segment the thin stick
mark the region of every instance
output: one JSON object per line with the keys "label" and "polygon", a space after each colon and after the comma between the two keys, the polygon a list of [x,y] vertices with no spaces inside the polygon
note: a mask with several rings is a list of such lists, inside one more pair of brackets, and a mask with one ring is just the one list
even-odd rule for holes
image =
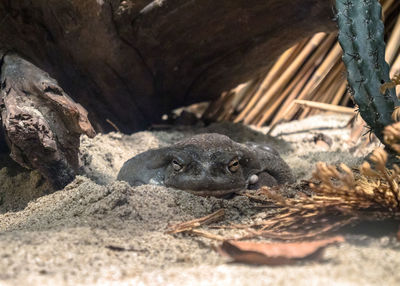
{"label": "thin stick", "polygon": [[271,87],[267,92],[260,100],[245,119],[243,123],[248,123],[252,121],[259,113],[262,109],[265,104],[270,98],[273,95],[281,90],[285,84],[287,84],[296,72],[301,66],[310,54],[316,49],[326,36],[327,35],[323,33],[318,33],[320,34],[315,35],[306,46],[299,55],[280,77]]}
{"label": "thin stick", "polygon": [[347,88],[347,81],[345,80],[344,79],[337,90],[337,93],[331,102],[331,104],[335,105],[339,105],[339,103],[341,99],[345,93],[345,92]]}
{"label": "thin stick", "polygon": [[391,78],[393,78],[395,74],[396,74],[400,73],[400,55],[399,55],[393,64],[391,68],[390,75]]}
{"label": "thin stick", "polygon": [[120,130],[116,124],[111,121],[111,120],[107,118],[106,121],[108,123],[118,132],[120,132]]}
{"label": "thin stick", "polygon": [[[340,46],[337,42],[334,47],[330,52],[324,62],[322,63],[314,74],[312,79],[308,83],[301,93],[297,98],[300,99],[305,99],[326,77],[326,76],[331,69],[340,58],[342,51]],[[297,110],[292,108],[292,112],[286,114],[286,118],[290,118],[296,114]]]}
{"label": "thin stick", "polygon": [[322,110],[327,111],[344,114],[352,114],[352,116],[355,112],[355,109],[353,108],[341,106],[325,103],[311,101],[295,99],[297,100],[292,101],[296,104],[313,108],[321,109]]}
{"label": "thin stick", "polygon": [[386,15],[390,7],[392,7],[392,5],[394,1],[395,0],[386,0],[382,5],[382,11],[385,18],[386,18],[387,15]]}
{"label": "thin stick", "polygon": [[390,64],[392,63],[398,50],[400,46],[400,16],[399,16],[394,27],[387,45],[386,49],[386,53],[385,60]]}
{"label": "thin stick", "polygon": [[286,100],[290,94],[291,92],[296,93],[298,94],[307,82],[307,81],[311,75],[313,70],[312,69],[308,69],[307,73],[302,76],[303,77],[298,77],[296,81],[293,81],[293,82],[284,92],[279,98],[278,100],[274,101],[273,105],[269,108],[265,108],[267,109],[262,117],[256,124],[259,128],[261,126],[266,122],[267,122],[274,112],[279,112],[278,108],[281,106],[282,102]]}
{"label": "thin stick", "polygon": [[272,68],[256,93],[243,111],[239,114],[235,120],[235,122],[238,122],[242,120],[253,107],[255,105],[259,98],[263,94],[262,90],[269,86],[277,74],[281,69],[283,66],[297,49],[299,45],[297,45],[293,47],[284,52],[284,53],[278,60]]}
{"label": "thin stick", "polygon": [[[248,121],[247,117],[244,122],[249,123],[256,124],[259,126],[263,124],[271,118],[275,113],[279,112],[279,108],[282,102],[286,100],[291,93],[294,88],[297,95],[306,83],[310,75],[313,71],[313,67],[318,66],[322,61],[330,46],[334,43],[335,39],[335,35],[329,35],[322,43],[296,74],[293,80],[290,81],[290,85],[281,93],[277,92],[274,94],[270,94],[270,97],[268,101],[264,99],[266,102],[257,115],[252,121]],[[268,97],[268,95],[271,91],[267,90],[263,98]]]}
{"label": "thin stick", "polygon": [[191,231],[195,228],[199,227],[199,226],[211,223],[220,220],[224,217],[225,213],[225,209],[219,209],[219,210],[211,214],[198,219],[196,219],[171,226],[166,232],[168,234],[174,234],[186,231]]}
{"label": "thin stick", "polygon": [[315,92],[315,96],[311,96],[312,100],[317,101],[334,104],[332,101],[337,95],[337,91],[340,85],[344,82],[346,82],[345,77],[342,76],[345,71],[345,67],[342,61],[340,59],[334,67],[330,72],[326,79],[322,82],[320,86]]}
{"label": "thin stick", "polygon": [[265,74],[262,78],[262,76],[260,77],[251,85],[246,93],[246,95],[243,100],[239,103],[236,109],[239,112],[243,111],[244,109],[249,103],[252,99],[254,95],[259,89],[263,81],[263,78],[265,78]]}
{"label": "thin stick", "polygon": [[[334,93],[340,83],[335,80],[342,70],[342,66],[340,65],[341,61],[338,61],[332,69],[328,73],[323,81],[315,87],[313,91],[308,95],[307,94],[307,99],[319,102],[330,102]],[[312,110],[308,108],[302,112],[298,117],[299,120],[304,119]]]}
{"label": "thin stick", "polygon": [[[326,39],[318,48],[313,55],[309,58],[307,62],[300,70],[296,75],[289,86],[284,90],[282,94],[277,93],[270,101],[269,103],[265,105],[261,113],[265,113],[260,117],[260,119],[251,123],[256,123],[257,127],[262,125],[269,120],[273,120],[272,125],[276,122],[275,120],[280,112],[280,108],[282,108],[282,102],[286,102],[283,106],[286,106],[288,99],[292,98],[296,95],[300,93],[302,89],[307,83],[314,70],[322,61],[330,46],[334,43],[335,39],[335,35],[329,35]],[[271,117],[275,114],[274,118]]]}
{"label": "thin stick", "polygon": [[[304,86],[304,85],[300,86],[297,86],[286,98],[283,104],[280,108],[278,112],[273,119],[271,123],[273,125],[282,120],[290,119],[285,115],[292,110],[294,106],[292,102],[301,92]],[[328,52],[330,47],[335,41],[335,35],[331,34],[326,40],[319,48],[320,49],[316,53],[319,57],[312,57],[308,63],[303,68],[308,71],[313,73],[315,68],[323,61],[325,56]],[[265,122],[259,122],[259,124],[263,124]],[[307,76],[307,81],[308,81],[309,76]],[[305,85],[308,83],[306,82]]]}
{"label": "thin stick", "polygon": [[[324,92],[320,98],[321,99],[314,98],[311,100],[318,102],[324,103],[328,103],[334,105],[341,105],[336,101],[338,100],[342,97],[347,87],[347,82],[342,82],[339,80],[335,79],[334,81],[333,79],[331,86]],[[321,112],[320,110],[316,109],[311,109],[309,113],[305,116],[310,116]],[[342,91],[339,98],[336,98],[336,91],[338,91],[338,89]]]}
{"label": "thin stick", "polygon": [[232,96],[233,95],[231,91],[226,91],[228,92],[223,92],[218,100],[213,105],[208,107],[205,113],[207,118],[214,120],[216,120],[223,111],[227,103],[228,102],[229,102]]}

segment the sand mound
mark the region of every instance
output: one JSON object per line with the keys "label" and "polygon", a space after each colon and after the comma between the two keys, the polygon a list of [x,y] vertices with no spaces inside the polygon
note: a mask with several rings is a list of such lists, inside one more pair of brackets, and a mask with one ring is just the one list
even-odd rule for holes
{"label": "sand mound", "polygon": [[[390,235],[377,238],[361,235],[348,235],[348,242],[339,246],[328,247],[325,263],[275,268],[225,264],[225,260],[215,253],[210,246],[213,242],[203,238],[181,235],[172,236],[164,233],[169,224],[201,217],[224,207],[227,214],[224,223],[230,222],[239,223],[248,222],[263,216],[255,203],[243,197],[236,197],[230,200],[198,197],[185,192],[164,187],[147,185],[133,188],[122,182],[115,181],[115,177],[125,160],[147,149],[166,146],[195,133],[208,132],[221,132],[240,142],[248,141],[269,142],[278,149],[294,171],[298,180],[309,177],[317,161],[355,165],[372,149],[361,150],[347,142],[349,130],[342,127],[347,123],[348,117],[321,116],[279,126],[273,133],[276,137],[272,139],[260,132],[229,123],[213,125],[205,129],[164,132],[141,132],[130,135],[115,133],[99,135],[92,139],[81,137],[81,150],[82,174],[64,189],[50,194],[46,184],[36,172],[12,172],[14,166],[10,165],[0,170],[0,179],[4,183],[0,190],[0,283],[12,285],[45,285],[80,285],[84,284],[147,285],[185,284],[202,285],[260,285],[268,282],[280,285],[292,285],[294,281],[302,285],[309,285],[310,279],[319,284],[354,284],[377,285],[384,279],[387,285],[400,279],[396,249],[400,246]],[[313,139],[317,133],[322,132],[333,140],[330,148],[316,146]],[[227,234],[221,230],[209,230],[217,234]]]}

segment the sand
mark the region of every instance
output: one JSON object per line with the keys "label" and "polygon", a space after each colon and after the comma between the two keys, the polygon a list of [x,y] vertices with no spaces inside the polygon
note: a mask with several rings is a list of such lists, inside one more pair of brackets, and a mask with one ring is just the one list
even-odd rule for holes
{"label": "sand", "polygon": [[[351,166],[357,165],[373,149],[373,145],[361,148],[362,142],[348,143],[350,129],[345,127],[348,116],[315,116],[301,121],[282,124],[273,131],[274,138],[264,135],[268,129],[253,129],[228,123],[217,124],[209,127],[176,131],[140,132],[130,135],[124,135],[119,133],[101,134],[92,139],[81,137],[81,175],[64,189],[51,193],[47,184],[36,172],[23,171],[5,159],[1,159],[0,179],[2,183],[0,189],[0,285],[232,285],[382,285],[396,285],[400,279],[398,251],[400,247],[392,228],[388,231],[378,230],[372,234],[345,233],[346,243],[328,247],[322,262],[302,262],[296,265],[275,267],[233,264],[215,252],[212,247],[216,242],[204,238],[180,234],[172,236],[164,233],[168,225],[204,216],[222,208],[226,208],[226,218],[221,223],[246,223],[262,218],[263,212],[256,208],[257,204],[244,197],[226,199],[198,197],[183,191],[157,186],[146,185],[133,188],[122,182],[114,181],[119,169],[125,160],[147,149],[166,146],[195,133],[208,132],[221,132],[240,142],[250,141],[269,142],[279,150],[294,172],[298,181],[309,178],[316,162],[323,161],[335,164],[343,162]],[[332,146],[317,146],[313,139],[320,132],[332,138]],[[241,235],[237,231],[208,230],[221,235]]]}

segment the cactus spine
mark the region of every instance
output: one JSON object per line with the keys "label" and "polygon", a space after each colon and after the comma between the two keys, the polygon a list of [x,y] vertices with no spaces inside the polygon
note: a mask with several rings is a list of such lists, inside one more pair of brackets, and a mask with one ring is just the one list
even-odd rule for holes
{"label": "cactus spine", "polygon": [[376,135],[383,143],[383,137],[382,132],[385,126],[389,125],[394,122],[391,117],[395,107],[399,105],[394,88],[385,90],[383,94],[380,93],[380,86],[386,82],[390,82],[389,75],[389,67],[385,60],[384,26],[381,20],[381,6],[377,0],[336,0],[336,4],[339,32],[339,41],[343,51],[343,60],[347,69],[348,82],[356,104],[358,105],[360,114],[365,121]]}

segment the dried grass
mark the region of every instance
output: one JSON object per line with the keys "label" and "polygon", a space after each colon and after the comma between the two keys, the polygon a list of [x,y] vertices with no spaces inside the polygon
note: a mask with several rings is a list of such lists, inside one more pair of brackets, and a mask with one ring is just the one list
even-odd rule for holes
{"label": "dried grass", "polygon": [[[303,118],[307,116],[326,111],[307,106],[293,104],[294,100],[306,100],[329,104],[347,106],[352,105],[350,96],[347,90],[347,84],[344,66],[341,59],[342,51],[336,40],[336,34],[319,33],[296,45],[282,54],[270,70],[258,78],[243,84],[232,90],[223,93],[222,99],[212,103],[203,117],[208,120],[225,120],[237,122],[242,122],[259,126],[267,124],[275,124],[279,122]],[[400,72],[400,1],[386,0],[381,1],[386,29],[387,44],[386,59],[391,66],[391,77]],[[384,85],[382,89],[394,87],[394,81]],[[399,85],[396,92],[400,92]]]}
{"label": "dried grass", "polygon": [[[314,237],[344,226],[358,220],[373,220],[389,218],[400,218],[400,167],[395,164],[387,168],[389,154],[381,148],[377,148],[359,168],[353,170],[343,163],[338,166],[329,165],[322,162],[317,163],[313,176],[313,181],[308,184],[315,195],[296,198],[285,198],[275,192],[270,188],[263,188],[259,192],[266,202],[272,202],[281,208],[277,214],[272,214],[261,222],[247,227],[249,234],[242,238],[264,237],[294,240]],[[390,126],[386,127],[384,131],[386,142],[391,144],[393,150],[400,151],[400,121]]]}

